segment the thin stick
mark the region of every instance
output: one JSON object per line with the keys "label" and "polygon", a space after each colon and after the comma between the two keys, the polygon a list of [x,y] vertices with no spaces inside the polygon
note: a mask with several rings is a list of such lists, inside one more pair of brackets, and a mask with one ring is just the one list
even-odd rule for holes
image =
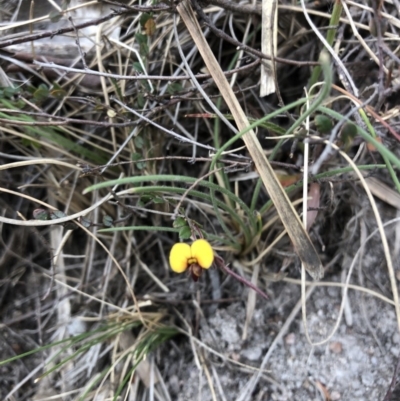
{"label": "thin stick", "polygon": [[215,262],[219,268],[220,268],[226,273],[230,275],[235,278],[235,279],[248,287],[254,291],[265,299],[269,299],[269,297],[264,292],[249,281],[243,277],[239,275],[233,271],[226,265],[224,261],[220,256],[216,255],[215,258]]}

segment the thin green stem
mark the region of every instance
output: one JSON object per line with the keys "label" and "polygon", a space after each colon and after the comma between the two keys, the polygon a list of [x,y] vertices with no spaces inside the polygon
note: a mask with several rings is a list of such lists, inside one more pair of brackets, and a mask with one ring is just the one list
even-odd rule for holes
{"label": "thin green stem", "polygon": [[[336,0],[333,8],[329,26],[332,27],[328,30],[326,40],[328,44],[332,47],[336,34],[338,25],[340,21],[340,17],[342,12],[342,7],[341,0]],[[309,81],[308,88],[311,88],[314,84],[318,82],[321,72],[321,67],[322,66],[318,65],[313,68],[312,74]]]}
{"label": "thin green stem", "polygon": [[305,103],[307,99],[306,98],[302,98],[279,109],[258,120],[251,124],[245,129],[241,131],[225,143],[216,153],[214,157],[210,166],[210,170],[215,168],[215,165],[217,161],[221,156],[223,152],[229,148],[232,145],[246,133],[251,130],[259,126],[265,122],[279,115],[283,112],[289,110]]}
{"label": "thin green stem", "polygon": [[[169,175],[151,175],[147,176],[142,176],[128,177],[116,180],[108,181],[91,186],[86,189],[85,193],[102,188],[118,185],[131,184],[137,184],[145,182],[163,181],[193,183],[198,180],[192,177]],[[228,190],[213,183],[201,179],[197,184],[222,193],[232,200],[232,203],[239,204],[242,209],[249,217],[249,221],[254,220],[254,223],[250,223],[256,225],[255,218],[248,207],[243,201]],[[214,208],[214,212],[218,213],[220,208],[226,211],[229,215],[235,219],[236,223],[240,226],[247,241],[251,240],[251,233],[248,222],[243,221],[242,217],[238,215],[235,209],[230,207],[223,202],[216,200],[217,207]],[[142,193],[159,191],[179,194],[183,194],[186,190],[184,188],[164,186],[145,186],[132,189],[132,193]],[[211,193],[210,195],[191,189],[190,194],[206,200],[212,205]],[[229,237],[235,244],[235,249],[241,246],[232,234],[232,229],[229,229]]]}
{"label": "thin green stem", "polygon": [[[382,157],[386,165],[393,182],[394,182],[396,188],[399,193],[400,193],[400,183],[398,178],[389,159],[385,156],[387,155],[382,154]],[[376,139],[377,135],[373,126],[369,120],[368,117],[363,109],[359,109],[359,112],[368,129],[371,134],[372,137]]]}
{"label": "thin green stem", "polygon": [[258,178],[252,197],[250,208],[250,209],[254,214],[255,207],[256,209],[257,202],[262,185],[262,181],[261,178]]}
{"label": "thin green stem", "polygon": [[316,111],[329,94],[331,89],[332,81],[332,72],[330,68],[329,60],[329,56],[326,52],[322,52],[320,57],[321,65],[324,75],[324,83],[318,96],[307,109],[296,121],[289,129],[286,133],[286,135],[290,135],[295,132],[296,129],[311,115]]}
{"label": "thin green stem", "polygon": [[[127,177],[119,179],[107,181],[101,183],[95,184],[86,188],[83,193],[85,194],[95,190],[112,186],[119,185],[132,184],[136,184],[148,182],[158,182],[162,181],[167,182],[190,183],[191,184],[197,181],[198,185],[213,189],[220,192],[225,195],[229,196],[233,202],[239,204],[242,209],[247,213],[250,213],[250,209],[248,207],[240,198],[235,195],[230,191],[224,188],[217,185],[204,180],[199,181],[195,178],[186,176],[170,175],[149,175],[145,176],[139,176]],[[132,189],[132,192],[136,192],[140,187]]]}
{"label": "thin green stem", "polygon": [[[367,132],[361,127],[357,126],[357,133],[366,141],[374,146],[381,154],[384,159],[386,159],[392,163],[398,168],[400,168],[400,160],[389,150],[381,143],[375,139],[372,135]],[[320,106],[319,109],[322,112],[334,118],[339,121],[343,119],[343,115],[323,106]],[[350,122],[349,118],[345,120]]]}

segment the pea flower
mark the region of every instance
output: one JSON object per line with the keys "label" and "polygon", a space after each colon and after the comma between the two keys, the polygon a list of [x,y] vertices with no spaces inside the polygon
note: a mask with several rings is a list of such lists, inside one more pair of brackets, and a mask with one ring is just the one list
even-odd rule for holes
{"label": "pea flower", "polygon": [[209,242],[204,239],[195,240],[191,245],[184,243],[177,243],[173,245],[169,257],[170,266],[173,271],[177,273],[182,273],[188,269],[191,274],[194,281],[197,281],[201,274],[203,269],[209,269],[213,263],[214,257],[213,250]]}

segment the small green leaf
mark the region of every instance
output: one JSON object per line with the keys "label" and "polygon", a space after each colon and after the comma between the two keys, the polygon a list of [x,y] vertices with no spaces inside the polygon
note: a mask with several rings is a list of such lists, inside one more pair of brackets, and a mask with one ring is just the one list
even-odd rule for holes
{"label": "small green leaf", "polygon": [[324,115],[317,115],[314,120],[315,125],[318,131],[323,134],[326,133],[330,132],[332,130],[333,126],[331,119]]}
{"label": "small green leaf", "polygon": [[63,212],[58,210],[54,210],[50,212],[50,216],[51,220],[53,220],[66,217],[67,215]]}
{"label": "small green leaf", "polygon": [[181,240],[186,240],[190,238],[192,233],[191,234],[191,230],[189,226],[183,226],[179,231],[179,236]]}
{"label": "small green leaf", "polygon": [[112,217],[108,215],[104,215],[103,218],[103,225],[106,227],[112,227],[113,223],[114,222]]}
{"label": "small green leaf", "polygon": [[140,136],[136,136],[134,139],[134,143],[136,148],[141,149],[142,149],[144,145],[144,141],[142,137]]}
{"label": "small green leaf", "polygon": [[346,122],[343,126],[340,133],[340,144],[343,145],[346,151],[349,150],[352,145],[353,145],[354,139],[357,135],[357,129],[356,125],[350,122]]}
{"label": "small green leaf", "polygon": [[48,211],[44,209],[35,209],[33,212],[33,218],[36,220],[40,220],[44,221],[49,219],[50,216]]}
{"label": "small green leaf", "polygon": [[158,196],[154,196],[153,201],[153,203],[157,204],[161,204],[166,202],[165,201],[162,197]]}
{"label": "small green leaf", "polygon": [[181,84],[177,82],[173,82],[169,84],[167,88],[167,92],[172,95],[173,95],[179,92],[183,89]]}
{"label": "small green leaf", "polygon": [[185,219],[182,217],[177,217],[173,223],[173,227],[175,228],[179,228],[185,226],[187,226],[188,225],[186,219]]}
{"label": "small green leaf", "polygon": [[147,44],[147,39],[146,35],[144,35],[140,33],[136,33],[135,36],[135,38],[139,45],[146,44]]}
{"label": "small green leaf", "polygon": [[145,73],[144,72],[144,71],[141,64],[138,62],[134,62],[132,65],[133,69],[137,72],[141,74]]}
{"label": "small green leaf", "polygon": [[135,38],[139,45],[139,51],[140,55],[144,58],[148,56],[149,50],[147,42],[147,36],[140,33],[136,33]]}
{"label": "small green leaf", "polygon": [[90,220],[84,217],[81,217],[79,220],[83,227],[87,228],[91,227],[92,223]]}
{"label": "small green leaf", "polygon": [[144,195],[139,199],[142,201],[146,204],[150,202],[151,200],[152,202],[152,196],[150,195]]}
{"label": "small green leaf", "polygon": [[139,92],[136,100],[137,104],[137,107],[141,109],[143,109],[145,105],[145,100],[146,102],[144,95],[140,92]]}
{"label": "small green leaf", "polygon": [[146,80],[141,80],[139,84],[140,84],[140,85],[146,93],[147,92],[151,92],[151,88],[148,81]]}
{"label": "small green leaf", "polygon": [[350,139],[354,139],[357,135],[357,128],[355,124],[350,122],[346,122],[343,126],[341,130],[341,135],[345,140]]}
{"label": "small green leaf", "polygon": [[34,92],[33,94],[33,98],[37,101],[40,101],[38,102],[45,100],[49,97],[49,92],[48,88],[44,85],[40,85]]}
{"label": "small green leaf", "polygon": [[[135,167],[140,170],[141,170],[146,167],[146,162],[142,161],[135,163]],[[143,155],[140,153],[133,153],[131,159],[134,161],[138,160],[143,159]]]}
{"label": "small green leaf", "polygon": [[10,99],[15,95],[20,93],[20,88],[18,87],[5,87],[3,90],[3,96],[6,98]]}
{"label": "small green leaf", "polygon": [[26,104],[23,99],[18,99],[15,103],[14,101],[14,105],[16,109],[21,110],[25,108]]}
{"label": "small green leaf", "polygon": [[[51,211],[50,212],[50,219],[53,220],[54,220],[68,216],[64,212],[57,210],[53,210]],[[67,230],[73,230],[77,228],[77,225],[73,222],[71,221],[67,221],[69,222],[59,223]]]}
{"label": "small green leaf", "polygon": [[152,18],[152,15],[149,13],[145,13],[147,12],[143,13],[142,13],[140,17],[140,23],[142,27],[144,27],[147,21]]}
{"label": "small green leaf", "polygon": [[25,88],[29,93],[33,95],[33,93],[37,90],[35,89],[38,89],[33,86],[28,85],[28,86],[25,87]]}

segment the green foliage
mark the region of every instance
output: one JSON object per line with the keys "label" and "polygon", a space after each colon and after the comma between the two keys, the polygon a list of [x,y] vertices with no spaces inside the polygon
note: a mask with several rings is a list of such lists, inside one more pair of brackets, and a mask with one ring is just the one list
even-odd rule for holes
{"label": "green foliage", "polygon": [[[53,126],[48,125],[44,126],[35,125],[36,118],[27,114],[23,114],[9,113],[2,111],[0,117],[10,121],[10,124],[28,136],[28,138],[24,137],[22,140],[23,145],[39,148],[47,141],[58,146],[60,149],[72,152],[89,161],[99,164],[104,164],[106,160],[104,156],[97,151],[93,151],[73,140],[69,139],[65,128],[57,125],[56,120]],[[21,89],[11,88],[0,88],[0,107],[14,111],[21,111],[26,108],[26,103],[21,99],[15,99],[14,96],[21,93]],[[39,85],[39,88],[29,87],[29,92],[25,93],[26,98],[30,94],[32,103],[42,103],[52,95],[46,85]],[[61,89],[55,85],[56,94],[61,95]],[[18,122],[26,122],[32,124],[26,125],[18,124]]]}
{"label": "green foliage", "polygon": [[181,217],[177,217],[173,222],[173,227],[177,228],[181,228],[187,226],[188,224],[185,218]]}
{"label": "green foliage", "polygon": [[190,239],[192,232],[189,226],[184,226],[179,229],[179,237],[181,241]]}
{"label": "green foliage", "polygon": [[327,116],[319,114],[315,116],[314,121],[316,127],[318,131],[322,134],[328,133],[332,130],[333,126],[332,122]]}
{"label": "green foliage", "polygon": [[135,36],[135,38],[139,46],[139,53],[143,59],[147,58],[149,52],[149,48],[147,42],[148,38],[147,36],[140,33],[136,33]]}
{"label": "green foliage", "polygon": [[142,109],[144,108],[146,100],[143,94],[139,92],[137,95],[136,102],[137,108]]}
{"label": "green foliage", "polygon": [[[0,366],[6,365],[19,360],[36,353],[43,352],[49,349],[55,349],[53,356],[44,366],[45,371],[40,378],[41,379],[47,376],[51,373],[60,370],[70,362],[87,353],[96,345],[114,341],[118,336],[124,332],[129,332],[133,329],[142,327],[142,322],[138,319],[133,321],[129,321],[122,323],[111,323],[100,327],[96,329],[55,342],[7,359],[0,361]],[[162,325],[157,325],[152,330],[143,328],[139,341],[132,345],[130,353],[126,353],[125,358],[133,356],[132,361],[133,361],[130,373],[133,373],[139,364],[146,356],[178,333],[175,328]],[[88,386],[85,393],[80,399],[84,400],[87,393],[100,381],[95,381]],[[120,394],[127,382],[128,375],[123,380],[117,393]],[[103,372],[103,376],[110,373],[114,366],[109,366]]]}
{"label": "green foliage", "polygon": [[142,27],[144,27],[148,20],[152,18],[152,13],[142,13],[140,17],[140,23]]}
{"label": "green foliage", "polygon": [[137,149],[143,149],[145,142],[142,136],[140,135],[139,135],[134,138],[134,144]]}
{"label": "green foliage", "polygon": [[37,89],[34,90],[33,94],[33,98],[36,103],[40,103],[49,98],[50,93],[48,87],[44,84],[40,84]]}
{"label": "green foliage", "polygon": [[112,217],[108,215],[104,215],[103,218],[103,225],[106,227],[112,227],[113,223],[114,222]]}
{"label": "green foliage", "polygon": [[135,165],[138,170],[141,170],[145,168],[146,166],[146,162],[144,161],[138,161],[139,160],[143,159],[143,155],[140,153],[133,153],[131,157],[131,158],[133,161],[137,161]]}
{"label": "green foliage", "polygon": [[168,84],[167,91],[170,95],[174,95],[178,93],[183,89],[182,85],[178,82],[172,82]]}
{"label": "green foliage", "polygon": [[133,69],[138,73],[140,74],[144,74],[144,71],[140,62],[133,62],[132,65]]}
{"label": "green foliage", "polygon": [[354,123],[350,122],[346,122],[343,126],[341,131],[341,135],[345,141],[354,139],[356,137],[357,133],[357,127]]}

